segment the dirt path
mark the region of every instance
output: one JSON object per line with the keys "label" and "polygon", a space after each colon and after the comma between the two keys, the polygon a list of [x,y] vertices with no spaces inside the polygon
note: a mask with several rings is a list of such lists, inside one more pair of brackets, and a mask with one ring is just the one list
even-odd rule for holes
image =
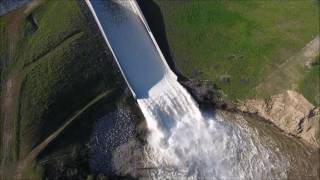
{"label": "dirt path", "polygon": [[266,92],[265,96],[271,96],[269,95],[277,94],[289,89],[293,90],[297,90],[299,80],[302,78],[303,73],[303,69],[308,67],[317,56],[320,52],[320,37],[318,36],[310,42],[301,50],[296,54],[274,69],[272,73],[263,80],[263,82],[256,87],[257,92]]}
{"label": "dirt path", "polygon": [[[18,155],[19,151],[19,146],[20,145],[16,144],[19,137],[19,121],[18,113],[19,109],[19,101],[21,85],[26,74],[36,65],[42,62],[43,57],[47,56],[49,52],[47,52],[40,57],[36,61],[29,64],[25,67],[21,66],[17,67],[13,67],[9,73],[8,71],[7,77],[3,79],[2,88],[3,90],[0,103],[1,107],[0,112],[2,123],[2,132],[1,151],[2,159],[0,162],[0,179],[5,179],[6,173],[4,172],[8,171],[8,166],[14,166],[15,162],[19,159]],[[8,58],[6,64],[14,63],[17,49],[17,44],[19,40],[20,30],[23,20],[29,13],[40,5],[45,1],[41,0],[34,0],[25,7],[18,10],[8,15],[9,23],[8,27],[6,32],[8,40]],[[56,45],[50,52],[55,50],[59,49],[60,45],[73,39],[81,37],[83,34],[80,30],[71,34]]]}
{"label": "dirt path", "polygon": [[[13,154],[14,156],[14,148],[12,148],[16,138],[14,130],[15,123],[14,114],[16,114],[15,99],[18,95],[19,89],[16,88],[18,82],[16,81],[17,77],[16,73],[10,73],[7,78],[3,80],[2,89],[4,90],[1,99],[1,118],[3,122],[2,131],[2,156],[3,158],[1,162],[2,167],[8,162],[14,159]],[[6,64],[11,64],[14,60],[19,33],[20,25],[23,17],[20,11],[16,12],[18,13],[13,13],[9,14],[7,18],[11,19],[10,20],[6,32],[8,40],[8,58]]]}
{"label": "dirt path", "polygon": [[16,88],[17,87],[15,77],[11,77],[5,81],[4,86],[4,92],[1,101],[1,111],[3,123],[2,136],[2,160],[1,164],[3,168],[4,167],[6,163],[7,163],[15,159],[15,152],[14,154],[15,149],[13,148],[15,141],[16,138],[15,127],[16,124],[14,118],[14,114],[16,113],[16,109],[14,99],[18,96]]}
{"label": "dirt path", "polygon": [[89,102],[88,104],[78,111],[59,128],[50,135],[47,138],[34,148],[33,149],[24,159],[19,162],[16,171],[16,175],[15,179],[22,179],[23,170],[39,155],[42,150],[46,148],[49,143],[53,141],[56,137],[60,135],[62,131],[66,128],[84,112],[90,108],[92,106],[98,102],[112,92],[112,90],[111,90],[101,94]]}
{"label": "dirt path", "polygon": [[20,12],[16,12],[18,13],[10,13],[7,18],[8,18],[10,23],[8,24],[7,28],[7,32],[6,32],[8,39],[8,59],[11,60],[14,58],[16,47],[19,35],[19,30],[22,18],[22,16]]}
{"label": "dirt path", "polygon": [[[6,179],[5,172],[8,171],[8,164],[13,164],[18,159],[17,155],[18,147],[16,147],[17,135],[18,126],[17,117],[18,105],[21,83],[21,77],[19,77],[19,69],[15,69],[8,73],[6,77],[1,84],[3,91],[1,98],[1,107],[0,114],[2,122],[2,131],[1,152],[2,158],[1,162],[0,175],[1,179]],[[8,54],[6,62],[7,65],[14,63],[17,49],[17,45],[19,40],[20,34],[20,30],[23,20],[28,14],[33,9],[38,5],[40,5],[41,0],[35,0],[36,2],[29,3],[28,5],[15,11],[8,14],[6,18],[8,18],[8,25],[6,31],[6,36],[8,44],[7,53]]]}
{"label": "dirt path", "polygon": [[46,1],[44,0],[34,0],[32,1],[26,5],[25,9],[24,10],[24,14],[28,14],[38,7],[43,3]]}
{"label": "dirt path", "polygon": [[24,65],[24,71],[29,71],[25,69],[30,69],[34,67],[35,65],[39,64],[39,61],[41,64],[41,60],[45,58],[47,56],[54,51],[61,49],[61,45],[63,45],[63,44],[74,40],[79,38],[84,34],[83,31],[78,30],[73,32],[72,33],[63,39],[51,48],[48,51],[44,52],[37,57],[31,62],[29,63],[25,63]]}

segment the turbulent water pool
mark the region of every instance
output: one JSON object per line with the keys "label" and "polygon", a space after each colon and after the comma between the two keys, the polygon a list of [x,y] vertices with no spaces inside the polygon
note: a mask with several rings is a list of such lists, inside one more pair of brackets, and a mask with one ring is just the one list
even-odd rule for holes
{"label": "turbulent water pool", "polygon": [[[134,0],[117,0],[103,1],[93,0],[87,2],[96,19],[103,34],[118,63],[127,82],[133,93],[146,120],[148,130],[147,141],[144,145],[132,140],[131,127],[128,120],[129,116],[121,116],[115,123],[122,125],[113,128],[118,130],[111,131],[106,128],[105,133],[126,131],[118,138],[119,134],[109,135],[98,146],[113,147],[110,157],[112,164],[111,171],[123,175],[128,174],[142,178],[151,179],[256,179],[317,178],[316,156],[316,152],[308,149],[303,145],[282,134],[265,124],[261,124],[248,120],[244,120],[242,116],[207,113],[200,111],[197,104],[186,90],[177,82],[175,74],[169,68]],[[103,159],[93,153],[92,165],[100,168],[96,161]],[[97,129],[104,127],[102,123]],[[124,135],[131,136],[124,139]],[[121,123],[121,120],[128,123]]]}

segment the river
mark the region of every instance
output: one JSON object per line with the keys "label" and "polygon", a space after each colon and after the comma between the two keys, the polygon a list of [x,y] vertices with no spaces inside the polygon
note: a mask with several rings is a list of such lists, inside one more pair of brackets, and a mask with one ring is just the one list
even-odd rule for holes
{"label": "river", "polygon": [[[239,120],[225,120],[226,116],[212,113],[206,113],[200,110],[198,105],[186,90],[179,83],[175,74],[170,70],[149,29],[139,11],[135,2],[131,0],[111,0],[107,1],[93,0],[87,2],[93,13],[107,42],[110,47],[126,81],[135,97],[146,120],[148,131],[147,144],[145,148],[145,162],[140,169],[155,167],[148,174],[148,178],[155,179],[223,179],[227,180],[234,179],[283,179],[295,177],[306,177],[310,176],[316,178],[318,170],[312,166],[311,161],[314,152],[308,150],[298,142],[294,141],[280,133],[275,133],[269,129],[260,131],[266,127],[251,121]],[[232,119],[237,116],[228,116]],[[304,168],[300,172],[298,168]]]}

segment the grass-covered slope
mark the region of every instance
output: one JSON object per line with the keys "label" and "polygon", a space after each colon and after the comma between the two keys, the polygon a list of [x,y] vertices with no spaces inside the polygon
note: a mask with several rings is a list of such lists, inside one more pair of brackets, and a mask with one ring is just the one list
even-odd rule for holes
{"label": "grass-covered slope", "polygon": [[17,63],[23,63],[23,68],[27,73],[22,85],[20,97],[20,111],[19,111],[21,134],[20,132],[21,153],[24,154],[51,133],[73,114],[77,110],[84,106],[92,99],[101,93],[108,90],[115,88],[118,82],[121,82],[114,73],[116,68],[106,61],[105,56],[99,34],[93,31],[87,21],[85,16],[82,14],[76,1],[49,1],[45,5],[36,11],[34,16],[39,25],[38,29],[30,35],[24,37]]}
{"label": "grass-covered slope", "polygon": [[[125,86],[118,69],[110,53],[106,49],[103,40],[93,19],[83,1],[70,0],[66,1],[52,1],[40,0],[0,17],[0,50],[1,90],[8,89],[1,94],[1,108],[0,119],[2,140],[10,139],[5,143],[1,141],[1,158],[0,179],[13,176],[17,174],[23,174],[23,178],[28,178],[41,176],[40,166],[35,162],[25,167],[29,168],[18,169],[15,173],[17,167],[24,167],[22,162],[29,157],[33,157],[34,153],[30,153],[45,139],[54,133],[73,117],[77,117],[63,132],[61,138],[55,143],[64,142],[63,146],[51,147],[50,152],[54,152],[52,158],[61,151],[66,157],[69,152],[74,154],[73,147],[84,149],[90,135],[92,126],[96,120],[112,109],[117,101]],[[107,92],[112,92],[99,99],[98,103],[93,100]],[[77,134],[75,139],[67,136]],[[74,122],[82,121],[80,125]],[[47,153],[40,158],[46,158]],[[85,174],[90,173],[88,168]],[[92,101],[96,103],[91,106]],[[85,159],[83,163],[88,163]]]}
{"label": "grass-covered slope", "polygon": [[244,99],[266,95],[263,91],[257,92],[255,88],[277,67],[301,49],[319,34],[319,1],[310,0],[304,1],[211,1],[171,1],[153,0],[160,7],[164,22],[166,34],[173,58],[181,72],[189,77],[201,80],[212,80],[218,87],[222,89],[228,99]]}
{"label": "grass-covered slope", "polygon": [[[83,31],[86,25],[81,14],[80,9],[76,5],[76,1],[68,1],[64,2],[56,1],[48,1],[48,3],[39,9],[33,12],[34,17],[39,24],[39,28],[37,29],[35,34],[23,39],[24,47],[28,47],[28,51],[24,51],[18,55],[25,59],[24,64],[26,65],[31,63],[37,60],[60,45],[62,43],[81,31]],[[25,29],[27,29],[28,24],[25,24]],[[28,35],[27,31],[24,35]]]}
{"label": "grass-covered slope", "polygon": [[312,63],[310,68],[308,68],[306,73],[305,75],[299,84],[299,90],[310,102],[319,107],[320,105],[320,56],[318,56],[316,60]]}

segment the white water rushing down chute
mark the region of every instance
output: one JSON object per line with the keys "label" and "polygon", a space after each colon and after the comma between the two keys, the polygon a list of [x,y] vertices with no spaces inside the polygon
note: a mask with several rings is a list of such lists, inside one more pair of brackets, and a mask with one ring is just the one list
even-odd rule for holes
{"label": "white water rushing down chute", "polygon": [[287,161],[282,157],[277,155],[261,142],[256,132],[248,128],[246,124],[238,125],[222,120],[218,115],[205,115],[199,109],[197,104],[186,90],[179,84],[175,75],[170,69],[164,59],[135,1],[131,0],[113,0],[107,1],[93,0],[87,2],[98,24],[100,29],[114,56],[121,70],[145,117],[149,131],[148,140],[148,149],[146,154],[147,164],[156,168],[151,173],[151,178],[158,179],[224,179],[228,180],[235,179],[277,179],[286,177]]}
{"label": "white water rushing down chute", "polygon": [[149,98],[143,99],[138,99],[139,105],[146,119],[150,133],[148,140],[150,149],[148,153],[150,156],[149,162],[158,169],[152,174],[155,179],[160,178],[165,178],[216,179],[274,179],[285,178],[285,172],[286,162],[281,159],[271,151],[262,145],[257,134],[248,131],[246,126],[242,127],[231,123],[224,122],[219,116],[207,115],[201,113],[196,103],[185,89],[175,80],[169,78],[165,78],[149,91]]}

